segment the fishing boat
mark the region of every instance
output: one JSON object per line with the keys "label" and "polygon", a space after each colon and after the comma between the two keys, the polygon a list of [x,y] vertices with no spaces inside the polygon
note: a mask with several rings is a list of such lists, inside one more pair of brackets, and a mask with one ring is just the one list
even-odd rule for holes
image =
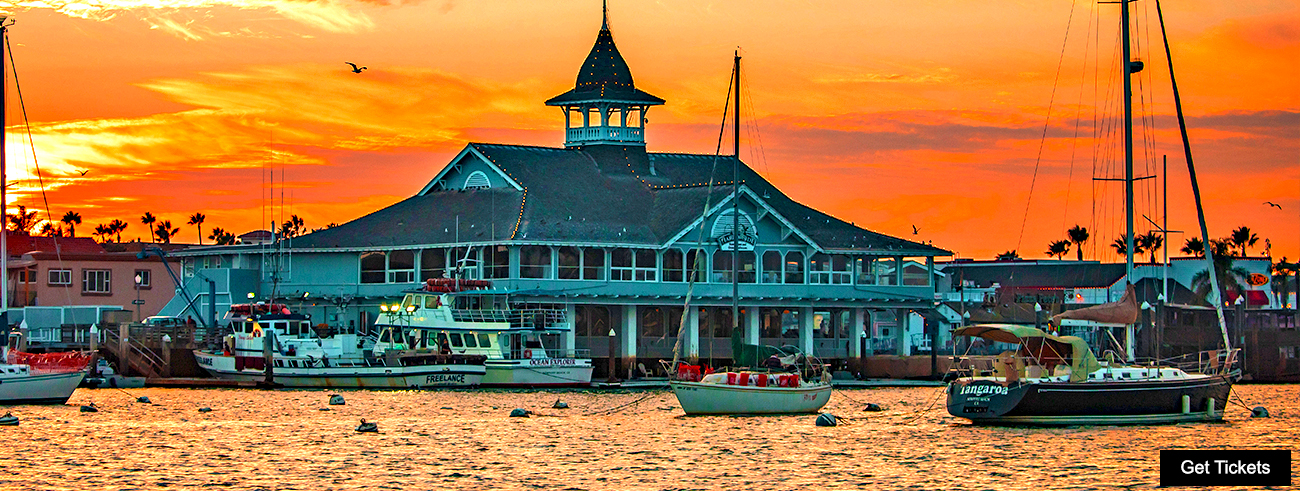
{"label": "fishing boat", "polygon": [[[830,373],[820,361],[789,346],[778,348],[741,344],[739,325],[732,324],[733,359],[738,368],[711,373],[701,373],[702,366],[686,364],[679,359],[682,332],[678,333],[672,364],[666,367],[671,375],[669,384],[684,412],[689,415],[788,414],[817,412],[828,403],[831,394]],[[739,176],[740,92],[740,57],[737,51],[734,59],[732,87],[735,95],[733,175]],[[733,256],[739,248],[737,240],[732,242],[732,323],[739,320],[738,260]],[[691,290],[701,267],[697,263],[689,276],[683,318],[690,310]],[[736,209],[738,199],[733,201],[733,236],[738,236],[741,227]],[[739,177],[732,177],[733,196],[739,196]],[[684,329],[688,324],[684,318],[679,325]],[[702,236],[696,242],[703,243]],[[697,253],[696,260],[703,256]]]}
{"label": "fishing boat", "polygon": [[[1205,253],[1211,287],[1210,302],[1217,312],[1224,349],[1195,353],[1174,359],[1139,362],[1129,353],[1107,351],[1100,362],[1081,337],[1052,335],[1034,327],[1007,325],[977,325],[957,329],[954,336],[977,338],[1014,347],[998,356],[991,367],[974,366],[969,358],[958,358],[947,392],[948,413],[980,424],[1042,425],[1155,424],[1222,420],[1232,385],[1241,375],[1236,366],[1240,350],[1233,349],[1227,332],[1212,251],[1207,247]],[[1132,110],[1131,75],[1144,67],[1139,61],[1123,62],[1125,119],[1127,242],[1127,291],[1120,301],[1065,312],[1053,317],[1048,326],[1059,326],[1068,320],[1089,322],[1099,326],[1132,326],[1137,322],[1139,310],[1132,290],[1134,238]],[[1203,242],[1210,243],[1173,67],[1170,59],[1169,70]],[[1129,45],[1129,1],[1120,3],[1124,60],[1132,60]],[[1165,36],[1166,55],[1169,59],[1169,42]],[[1157,1],[1163,35],[1163,18]]]}
{"label": "fishing boat", "polygon": [[401,302],[384,307],[375,324],[381,333],[375,347],[376,353],[434,345],[443,353],[486,357],[486,371],[481,385],[491,387],[590,387],[593,366],[587,350],[563,350],[561,337],[572,331],[572,320],[565,305],[519,303],[512,300],[526,292],[493,291],[491,281],[440,278],[427,280],[421,289],[406,292]]}
{"label": "fishing boat", "polygon": [[[90,355],[76,352],[43,354],[24,353],[10,348],[9,338],[8,257],[7,240],[8,230],[0,230],[0,273],[0,307],[0,405],[35,404],[63,404],[69,399],[87,372]],[[0,217],[7,216],[7,185],[3,182],[6,164],[4,111],[0,109]],[[0,108],[4,107],[5,90],[4,63],[6,53],[8,28],[14,21],[9,16],[0,15]]]}
{"label": "fishing boat", "polygon": [[234,304],[224,317],[233,332],[225,337],[221,348],[193,351],[199,366],[217,378],[268,383],[288,387],[371,388],[433,388],[478,386],[484,377],[486,356],[442,353],[419,346],[389,346],[385,349],[375,349],[375,341],[354,333],[338,332],[326,325],[313,325],[307,315],[291,312],[284,304]]}

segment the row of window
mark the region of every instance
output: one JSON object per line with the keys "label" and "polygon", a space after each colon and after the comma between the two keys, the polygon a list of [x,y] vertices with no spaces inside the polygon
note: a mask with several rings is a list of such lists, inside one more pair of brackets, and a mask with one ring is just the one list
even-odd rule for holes
{"label": "row of window", "polygon": [[[112,271],[105,269],[88,269],[81,269],[82,293],[101,294],[108,294],[112,292]],[[48,269],[47,274],[47,285],[52,286],[71,286],[73,282],[73,269]],[[132,282],[137,288],[146,289],[151,287],[151,270],[136,270]],[[31,284],[37,281],[37,269],[30,268],[18,271],[18,282]]]}
{"label": "row of window", "polygon": [[[642,338],[675,338],[681,325],[683,309],[679,307],[638,307],[638,332]],[[785,308],[759,308],[759,337],[766,339],[798,339],[800,327],[800,310]],[[748,324],[748,308],[741,308],[738,324],[732,320],[731,307],[698,307],[700,337],[731,338],[733,326],[737,324],[742,331]],[[826,311],[814,311],[813,316],[814,329],[812,333],[814,339],[849,339],[853,320],[851,311],[847,309],[831,309]],[[584,305],[576,307],[574,325],[576,336],[606,336],[612,324],[609,309],[603,306]]]}
{"label": "row of window", "polygon": [[[807,257],[802,251],[763,251],[760,264],[754,251],[735,252],[736,265],[733,269],[733,252],[720,250],[709,254],[694,250],[667,249],[661,253],[655,250],[620,248],[609,250],[598,248],[523,246],[519,248],[519,278],[531,279],[602,280],[684,282],[693,270],[696,282],[731,283],[733,273],[739,283],[896,285],[900,283],[896,273],[900,258],[855,257],[817,253]],[[469,278],[498,279],[510,278],[510,250],[507,245],[478,248],[428,249],[417,251],[366,252],[360,256],[360,283],[413,283],[431,278],[451,277],[453,269],[462,268]],[[904,268],[902,285],[924,286],[930,284],[927,267]]]}

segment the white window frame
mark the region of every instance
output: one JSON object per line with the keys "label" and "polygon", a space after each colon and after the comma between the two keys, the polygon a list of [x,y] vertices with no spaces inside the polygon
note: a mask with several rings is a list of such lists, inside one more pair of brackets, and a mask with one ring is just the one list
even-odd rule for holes
{"label": "white window frame", "polygon": [[[50,269],[48,272],[48,282],[50,285],[69,286],[72,284],[71,275],[72,277],[72,269]],[[64,281],[56,281],[55,276],[57,273]]]}
{"label": "white window frame", "polygon": [[82,292],[84,294],[88,293],[95,294],[112,294],[112,282],[111,284],[112,271],[107,269],[83,269]]}

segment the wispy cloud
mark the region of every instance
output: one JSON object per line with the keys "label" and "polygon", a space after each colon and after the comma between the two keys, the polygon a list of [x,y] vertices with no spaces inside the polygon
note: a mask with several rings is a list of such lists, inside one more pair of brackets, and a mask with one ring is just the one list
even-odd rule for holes
{"label": "wispy cloud", "polygon": [[195,22],[212,9],[223,8],[270,11],[282,18],[321,30],[338,33],[352,33],[372,30],[375,26],[371,18],[355,7],[366,5],[391,5],[388,1],[292,0],[49,0],[18,1],[0,1],[0,8],[13,12],[37,9],[49,9],[74,18],[105,21],[126,15],[136,16],[152,28],[164,30],[186,40],[200,40],[207,36],[217,35],[230,36],[239,32],[216,31]]}

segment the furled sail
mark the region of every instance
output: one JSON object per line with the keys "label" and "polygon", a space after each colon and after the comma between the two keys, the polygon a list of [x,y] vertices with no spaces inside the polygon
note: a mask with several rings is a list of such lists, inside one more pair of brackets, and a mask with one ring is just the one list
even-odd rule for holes
{"label": "furled sail", "polygon": [[1113,324],[1132,324],[1136,322],[1140,313],[1133,286],[1129,284],[1122,298],[1118,301],[1063,312],[1052,317],[1051,322],[1058,327],[1063,319],[1082,320]]}

